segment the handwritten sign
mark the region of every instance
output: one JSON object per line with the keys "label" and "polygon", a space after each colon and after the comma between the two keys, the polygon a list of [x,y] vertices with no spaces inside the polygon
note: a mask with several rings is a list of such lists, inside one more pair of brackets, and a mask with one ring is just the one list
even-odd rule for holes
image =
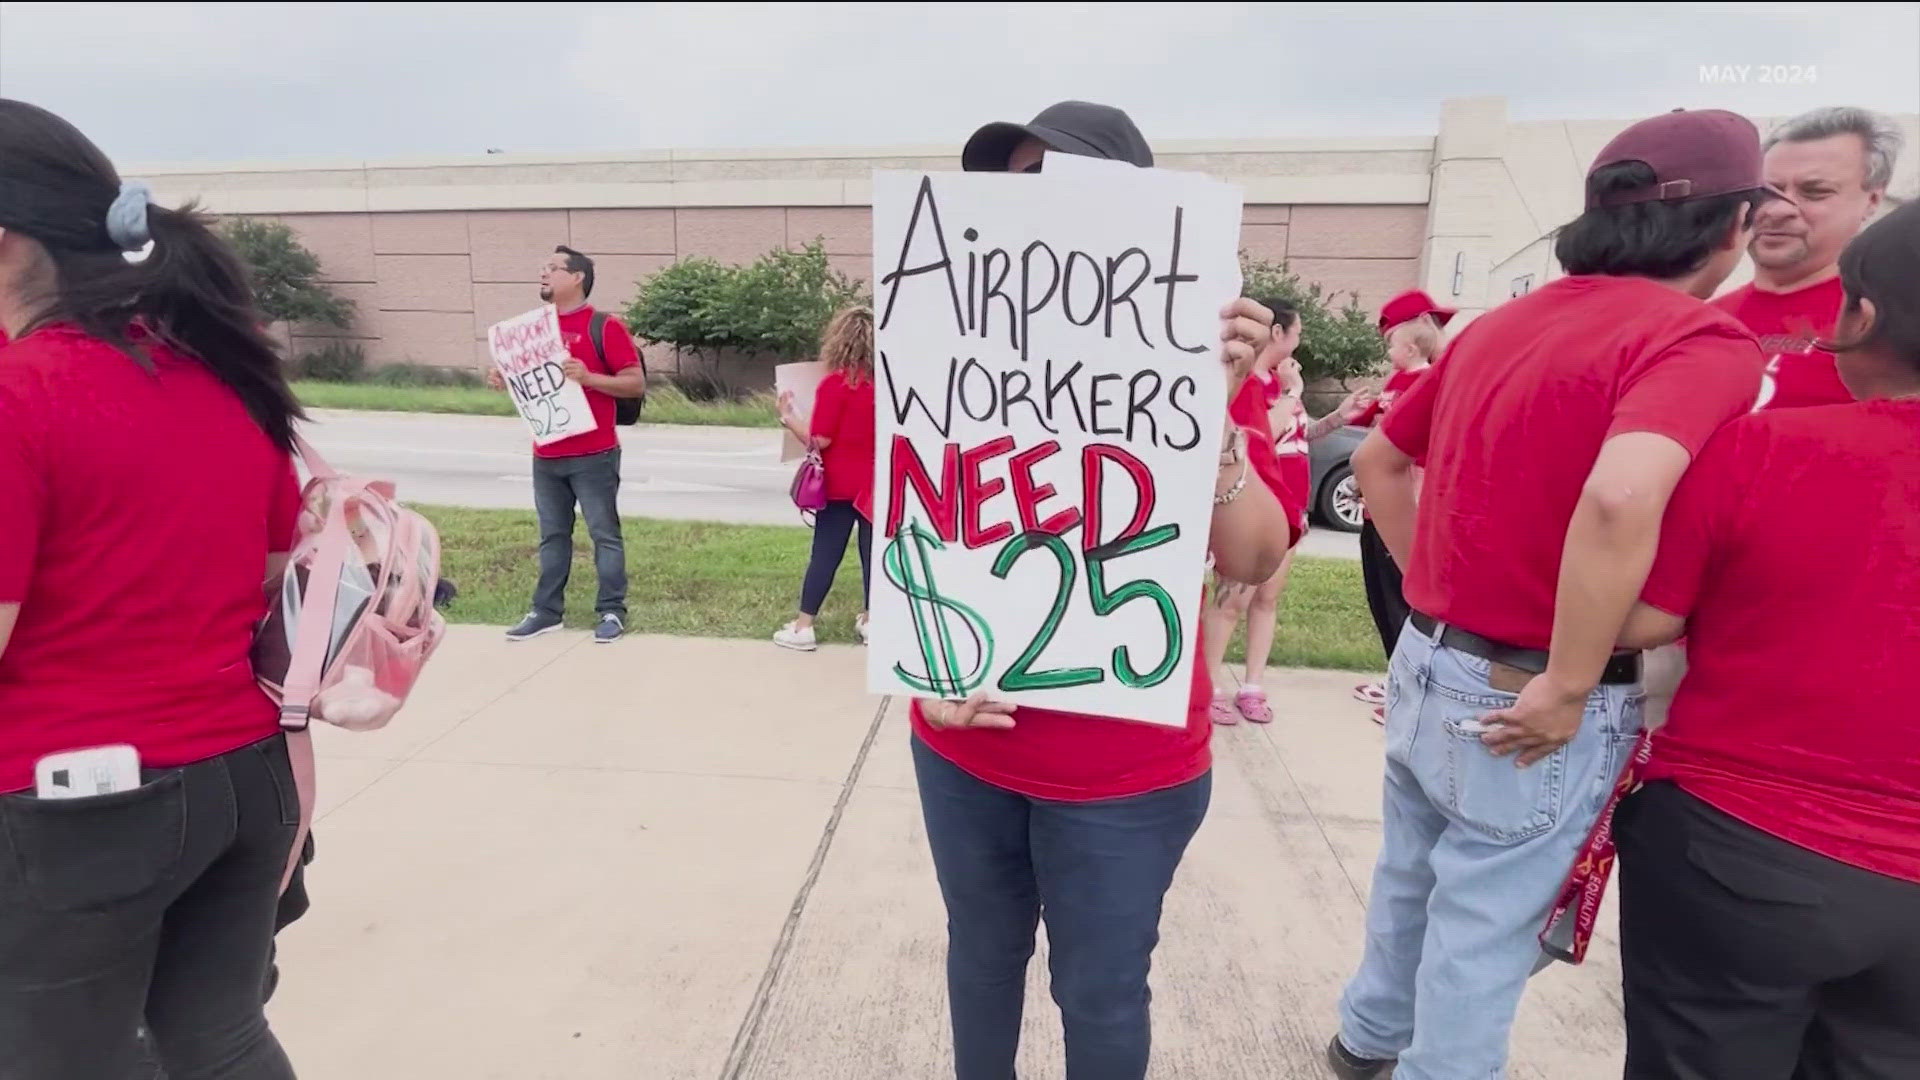
{"label": "handwritten sign", "polygon": [[[809,424],[818,390],[827,373],[827,365],[822,361],[816,360],[779,365],[774,368],[774,382],[776,395],[792,394],[793,413],[805,424]],[[782,428],[781,462],[797,461],[806,455],[806,446],[788,430]]]}
{"label": "handwritten sign", "polygon": [[571,356],[561,336],[555,308],[548,305],[493,325],[487,332],[492,359],[502,373],[517,408],[531,430],[535,444],[544,445],[595,430],[598,425],[582,386],[565,377],[563,365]]}
{"label": "handwritten sign", "polygon": [[1225,404],[1218,312],[1239,291],[1240,191],[1206,178],[1049,155],[1043,175],[878,172],[874,180],[877,425],[875,511],[880,578],[873,588],[869,686],[877,692],[955,699],[980,691],[997,700],[1164,725],[1185,725]]}

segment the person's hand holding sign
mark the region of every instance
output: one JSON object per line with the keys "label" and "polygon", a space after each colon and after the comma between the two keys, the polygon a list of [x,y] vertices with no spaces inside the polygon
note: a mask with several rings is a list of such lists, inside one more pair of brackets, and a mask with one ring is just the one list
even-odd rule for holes
{"label": "person's hand holding sign", "polygon": [[1016,723],[1012,716],[1014,707],[1010,704],[988,700],[984,693],[978,692],[962,701],[940,700],[922,700],[920,704],[921,714],[925,721],[934,728],[976,728],[1011,729]]}
{"label": "person's hand holding sign", "polygon": [[1220,314],[1222,321],[1222,361],[1227,371],[1227,401],[1231,401],[1251,372],[1254,361],[1272,336],[1273,313],[1253,300],[1242,297],[1223,308]]}
{"label": "person's hand holding sign", "polygon": [[562,370],[565,377],[572,381],[583,385],[587,383],[590,372],[586,365],[576,358],[570,358],[562,366]]}
{"label": "person's hand holding sign", "polygon": [[497,366],[488,365],[485,376],[488,386],[495,390],[505,390],[507,386],[505,376]]}

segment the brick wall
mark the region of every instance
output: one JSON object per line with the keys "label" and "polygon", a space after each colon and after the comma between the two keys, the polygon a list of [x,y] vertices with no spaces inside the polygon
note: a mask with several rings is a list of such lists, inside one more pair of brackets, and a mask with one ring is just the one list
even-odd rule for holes
{"label": "brick wall", "polygon": [[[373,365],[407,362],[452,367],[484,365],[486,327],[537,305],[538,269],[555,245],[565,243],[595,258],[595,302],[604,309],[624,309],[643,280],[680,257],[704,256],[730,263],[748,262],[775,246],[799,246],[819,236],[837,269],[862,280],[870,278],[871,216],[866,206],[746,206],[360,212],[259,215],[286,222],[321,260],[325,280],[357,305],[356,323],[343,333],[306,325],[291,328],[296,355],[340,336],[358,341]],[[1334,293],[1353,293],[1368,307],[1415,283],[1427,209],[1418,205],[1249,205],[1243,222],[1243,247],[1251,256],[1286,263]],[[654,372],[674,370],[672,351],[654,348],[647,354]]]}

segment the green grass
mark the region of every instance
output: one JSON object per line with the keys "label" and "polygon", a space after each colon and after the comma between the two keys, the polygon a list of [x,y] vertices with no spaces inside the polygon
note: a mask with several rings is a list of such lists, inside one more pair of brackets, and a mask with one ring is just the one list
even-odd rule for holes
{"label": "green grass", "polygon": [[[370,383],[345,383],[304,380],[294,382],[295,392],[304,405],[316,408],[415,412],[513,417],[515,410],[507,394],[486,388],[389,386]],[[650,390],[642,419],[646,423],[776,428],[778,424],[773,397],[758,394],[743,401],[695,402],[671,386]]]}
{"label": "green grass", "polygon": [[[792,617],[811,535],[800,526],[760,526],[631,519],[624,523],[630,579],[630,629],[635,632],[762,640]],[[455,622],[509,625],[526,613],[536,571],[537,526],[532,512],[417,507],[438,526],[444,547],[443,572],[461,591],[448,616]],[[1285,594],[1271,664],[1375,671],[1385,666],[1368,612],[1357,561],[1299,558]],[[851,643],[859,593],[858,557],[850,550],[817,626],[822,641]],[[583,628],[591,624],[595,578],[583,526],[576,536],[574,567],[568,593],[568,624]],[[1237,639],[1229,655],[1239,658],[1242,647]]]}

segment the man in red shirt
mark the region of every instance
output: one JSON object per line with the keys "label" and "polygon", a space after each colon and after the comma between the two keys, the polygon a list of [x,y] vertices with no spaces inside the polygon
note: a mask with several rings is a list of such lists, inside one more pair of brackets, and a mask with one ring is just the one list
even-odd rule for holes
{"label": "man in red shirt", "polygon": [[[535,503],[540,526],[539,576],[530,613],[506,633],[509,640],[520,641],[556,630],[563,626],[565,592],[570,577],[576,504],[585,519],[594,547],[598,583],[596,643],[609,643],[621,637],[627,612],[627,572],[617,501],[620,482],[621,451],[615,430],[616,398],[644,398],[647,378],[631,337],[617,318],[598,315],[588,302],[594,281],[593,260],[568,247],[560,245],[541,268],[539,297],[557,308],[561,333],[572,358],[565,365],[565,375],[583,386],[597,425],[592,431],[534,448],[533,472]],[[506,388],[498,367],[489,367],[488,380],[497,390]]]}
{"label": "man in red shirt", "polygon": [[[1542,961],[1538,932],[1641,729],[1638,653],[1615,653],[1615,643],[1644,582],[1668,496],[1702,445],[1721,426],[1750,409],[1763,361],[1750,332],[1704,303],[1738,264],[1763,187],[1758,131],[1743,116],[1714,110],[1677,111],[1632,125],[1600,152],[1586,178],[1586,212],[1559,232],[1555,255],[1571,275],[1486,313],[1464,330],[1354,455],[1355,471],[1384,542],[1405,571],[1411,615],[1389,668],[1383,849],[1371,888],[1365,956],[1343,999],[1328,1061],[1340,1077],[1361,1080],[1395,1069],[1396,1080],[1452,1080],[1503,1075],[1510,1027],[1528,977]],[[1425,478],[1415,518],[1415,469],[1424,464]]]}
{"label": "man in red shirt", "polygon": [[[1651,574],[1626,639],[1645,646],[1688,633],[1694,659],[1643,773],[1646,785],[1622,803],[1618,820],[1628,1077],[1643,1080],[1713,1077],[1841,1077],[1882,1080],[1920,1076],[1920,706],[1920,364],[1920,205],[1909,205],[1869,226],[1840,257],[1846,299],[1837,330],[1839,373],[1857,403],[1766,412],[1735,421],[1713,439],[1674,495]],[[1829,502],[1850,513],[1813,519],[1804,508]]]}
{"label": "man in red shirt", "polygon": [[1765,140],[1766,180],[1789,196],[1768,202],[1758,213],[1749,252],[1755,267],[1754,281],[1714,301],[1759,336],[1768,364],[1756,409],[1847,403],[1852,400],[1837,374],[1834,356],[1813,343],[1831,332],[1843,297],[1836,263],[1841,251],[1875,214],[1884,199],[1902,140],[1899,129],[1886,119],[1859,107],[1831,107],[1812,110],[1785,123]]}

